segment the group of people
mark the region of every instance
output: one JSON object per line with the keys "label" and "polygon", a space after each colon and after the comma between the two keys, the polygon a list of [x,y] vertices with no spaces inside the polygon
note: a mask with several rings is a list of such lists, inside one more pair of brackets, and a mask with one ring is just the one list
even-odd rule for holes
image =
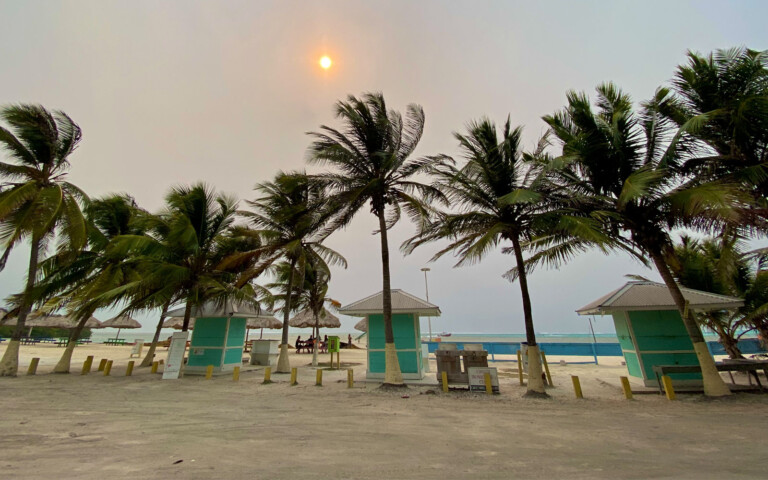
{"label": "group of people", "polygon": [[[300,336],[297,337],[296,346],[296,353],[301,353],[303,349],[306,353],[310,353],[313,351],[315,342],[316,340],[313,335],[310,335],[309,339],[305,341],[302,341]],[[327,340],[328,338],[326,334],[323,340],[318,345],[320,353],[327,353]]]}

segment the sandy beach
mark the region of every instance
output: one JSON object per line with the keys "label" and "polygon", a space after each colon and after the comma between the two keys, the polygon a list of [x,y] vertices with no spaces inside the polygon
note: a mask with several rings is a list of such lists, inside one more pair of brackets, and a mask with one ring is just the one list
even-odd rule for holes
{"label": "sandy beach", "polygon": [[[765,471],[763,439],[768,423],[764,412],[768,396],[742,393],[723,400],[710,400],[698,395],[682,395],[673,403],[658,395],[636,395],[632,402],[622,398],[618,377],[626,374],[619,358],[603,361],[600,366],[551,364],[554,383],[549,400],[523,400],[513,364],[499,363],[501,395],[450,391],[446,394],[434,385],[412,386],[401,392],[386,392],[365,381],[365,349],[342,351],[342,369],[353,368],[358,382],[349,390],[345,371],[324,370],[323,387],[316,386],[310,355],[291,355],[291,363],[299,368],[299,385],[290,387],[288,375],[273,374],[274,384],[263,385],[263,367],[246,367],[237,383],[228,375],[208,380],[192,375],[177,381],[164,381],[147,369],[138,369],[131,378],[124,375],[131,347],[89,345],[76,348],[71,375],[48,374],[63,349],[52,346],[22,346],[22,374],[31,356],[41,357],[38,375],[0,378],[0,447],[3,478],[188,478],[443,478],[447,477],[518,478],[764,478]],[[87,354],[115,361],[110,377],[98,372],[79,376],[80,367]],[[586,399],[574,399],[569,375],[580,375]]]}

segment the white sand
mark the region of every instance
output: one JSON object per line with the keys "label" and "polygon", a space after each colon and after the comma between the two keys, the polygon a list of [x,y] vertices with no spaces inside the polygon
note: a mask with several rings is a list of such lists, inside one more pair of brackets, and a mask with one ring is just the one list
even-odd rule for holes
{"label": "white sand", "polygon": [[[73,371],[78,371],[86,355],[115,360],[112,375],[48,374],[64,349],[45,345],[22,347],[22,375],[32,355],[42,358],[37,377],[0,378],[0,470],[2,478],[183,478],[187,479],[242,478],[486,478],[765,478],[764,439],[768,426],[768,395],[739,394],[724,400],[706,399],[699,395],[681,395],[675,403],[656,395],[637,395],[633,401],[623,400],[617,377],[627,374],[619,359],[601,359],[601,365],[550,365],[555,384],[549,400],[522,400],[514,364],[499,363],[502,393],[496,396],[457,392],[443,393],[436,387],[411,387],[402,392],[382,392],[372,383],[357,382],[354,389],[347,389],[345,371],[324,371],[324,385],[316,388],[310,354],[291,355],[292,365],[300,367],[299,386],[288,386],[288,376],[272,374],[276,383],[262,386],[263,368],[247,367],[237,384],[227,375],[208,380],[192,375],[178,381],[164,381],[144,368],[131,377],[123,376],[131,347],[79,346],[74,356]],[[342,352],[343,367],[352,366],[359,381],[365,374],[365,350]],[[586,399],[574,400],[570,377],[579,374]]]}

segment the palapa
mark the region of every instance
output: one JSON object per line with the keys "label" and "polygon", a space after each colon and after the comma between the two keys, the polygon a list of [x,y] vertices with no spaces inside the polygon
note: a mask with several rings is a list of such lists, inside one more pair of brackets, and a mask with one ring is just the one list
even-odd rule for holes
{"label": "palapa", "polygon": [[[289,326],[297,328],[315,328],[315,321],[314,314],[308,309],[304,309],[289,320]],[[324,308],[319,315],[318,322],[319,320],[318,326],[321,328],[340,328],[341,324],[338,318],[329,312]]]}
{"label": "palapa", "polygon": [[115,338],[119,340],[120,329],[132,329],[141,328],[142,325],[136,320],[126,315],[122,315],[113,318],[102,323],[102,328],[117,328],[118,330]]}
{"label": "palapa", "polygon": [[367,333],[368,330],[367,317],[362,319],[354,326],[354,329]]}

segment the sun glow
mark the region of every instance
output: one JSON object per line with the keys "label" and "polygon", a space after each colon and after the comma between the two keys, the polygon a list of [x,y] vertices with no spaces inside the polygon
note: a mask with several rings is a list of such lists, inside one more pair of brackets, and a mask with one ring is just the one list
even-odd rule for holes
{"label": "sun glow", "polygon": [[327,56],[323,56],[319,61],[320,66],[324,69],[326,69],[326,70],[330,68],[332,64],[332,62],[331,58]]}

